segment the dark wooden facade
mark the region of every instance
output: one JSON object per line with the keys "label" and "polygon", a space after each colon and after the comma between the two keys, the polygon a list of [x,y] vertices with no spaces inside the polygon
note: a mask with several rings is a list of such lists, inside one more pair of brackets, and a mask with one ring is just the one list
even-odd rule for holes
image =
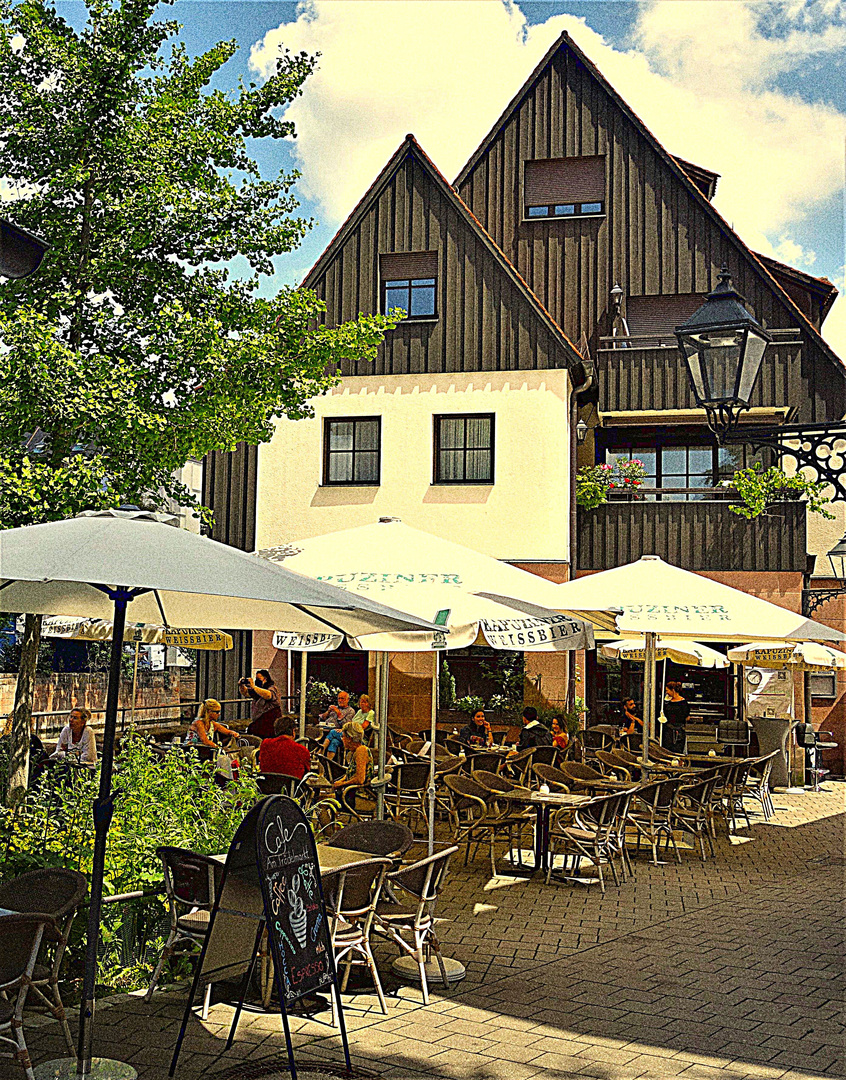
{"label": "dark wooden facade", "polygon": [[[215,540],[246,551],[254,551],[256,547],[256,519],[258,448],[241,444],[231,453],[214,453],[205,457],[203,478],[203,502],[212,508],[215,519],[210,535]],[[197,698],[232,699],[238,697],[237,682],[241,676],[250,672],[252,660],[252,633],[248,631],[231,631],[234,648],[225,652],[201,651],[197,653]],[[224,708],[223,720],[234,718],[234,709],[230,706]]]}
{"label": "dark wooden facade", "polygon": [[787,502],[778,504],[762,517],[749,521],[730,511],[728,501],[705,500],[688,502],[611,502],[591,510],[580,510],[578,516],[578,565],[581,570],[605,570],[633,561],[646,554],[654,554],[684,569],[754,572],[789,571],[805,573],[807,567],[806,510],[804,502]]}
{"label": "dark wooden facade", "polygon": [[345,363],[343,375],[401,375],[559,368],[577,365],[582,359],[551,319],[410,135],[377,179],[305,281],[327,305],[326,320],[331,326],[356,317],[359,312],[378,312],[380,305],[379,255],[402,252],[437,252],[437,318],[404,322],[388,335],[374,363]]}
{"label": "dark wooden facade", "polygon": [[[797,405],[797,420],[807,422],[841,418],[846,410],[843,367],[762,262],[743,243],[716,212],[695,181],[655,139],[566,34],[561,37],[455,181],[459,194],[571,340],[579,341],[583,333],[595,357],[602,337],[611,333],[610,290],[618,282],[627,296],[654,296],[709,292],[723,263],[729,266],[736,286],[764,327],[795,329],[803,341],[802,359],[792,358],[795,397],[787,401],[785,380],[765,388],[779,393],[778,399],[761,402],[771,406]],[[522,173],[527,160],[604,155],[606,162],[606,204],[604,217],[523,220]],[[646,381],[660,392],[642,408],[682,408],[682,402],[661,399],[660,375]],[[667,355],[642,358],[665,365]],[[678,381],[681,396],[688,398],[682,379]]]}

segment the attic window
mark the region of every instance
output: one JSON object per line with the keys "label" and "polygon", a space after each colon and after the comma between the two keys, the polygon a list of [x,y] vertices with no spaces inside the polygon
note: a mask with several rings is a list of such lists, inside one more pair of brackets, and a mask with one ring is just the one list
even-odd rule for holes
{"label": "attic window", "polygon": [[605,156],[589,156],[525,161],[524,166],[524,219],[529,220],[571,217],[603,216],[605,212]]}
{"label": "attic window", "polygon": [[401,308],[406,311],[408,320],[437,318],[437,306],[436,302],[438,263],[437,252],[380,253],[380,275],[382,286],[382,310],[384,314],[393,308]]}

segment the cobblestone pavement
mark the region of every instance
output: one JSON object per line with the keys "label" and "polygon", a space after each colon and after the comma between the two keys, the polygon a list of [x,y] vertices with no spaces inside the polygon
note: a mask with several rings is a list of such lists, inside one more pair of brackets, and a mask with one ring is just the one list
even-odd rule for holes
{"label": "cobblestone pavement", "polygon": [[[716,858],[703,864],[692,850],[682,852],[682,862],[655,867],[638,858],[635,878],[602,896],[597,887],[490,876],[486,850],[465,868],[456,857],[440,910],[443,951],[466,964],[468,978],[451,990],[435,989],[430,1007],[421,1006],[419,990],[399,986],[388,974],[389,1012],[384,1017],[373,994],[360,993],[344,999],[354,1063],[359,1069],[391,1080],[442,1077],[446,1080],[550,1080],[565,1077],[629,1080],[684,1076],[685,1080],[795,1080],[846,1075],[844,1031],[844,911],[846,784],[830,782],[822,793],[776,794],[777,815],[769,824],[753,815],[751,827],[719,839]],[[218,1003],[206,1023],[193,1018],[176,1076],[185,1080],[286,1077],[280,1017],[245,1012],[232,1050],[222,1053],[233,1009]],[[137,996],[123,996],[97,1008],[96,1052],[131,1062],[143,1080],[164,1080],[184,1006],[184,994],[160,992],[148,1006]],[[301,1065],[342,1062],[339,1037],[323,1018],[291,1020]],[[26,1028],[36,1062],[65,1053],[54,1021],[35,1018]],[[380,969],[387,972],[395,952],[379,945]],[[22,1076],[14,1066],[0,1065],[0,1080]]]}

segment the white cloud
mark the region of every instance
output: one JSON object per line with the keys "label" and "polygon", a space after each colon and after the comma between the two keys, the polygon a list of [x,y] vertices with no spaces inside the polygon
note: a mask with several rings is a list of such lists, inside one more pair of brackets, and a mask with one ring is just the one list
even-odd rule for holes
{"label": "white cloud", "polygon": [[822,329],[822,336],[840,357],[846,359],[846,297],[844,293],[846,289],[846,267],[842,267],[839,274],[834,276],[833,280],[839,291],[839,295],[828,315]]}

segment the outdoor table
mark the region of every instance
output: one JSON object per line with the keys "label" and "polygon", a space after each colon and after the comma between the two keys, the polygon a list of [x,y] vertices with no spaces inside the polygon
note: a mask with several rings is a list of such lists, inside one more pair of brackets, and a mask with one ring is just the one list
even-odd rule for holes
{"label": "outdoor table", "polygon": [[523,788],[517,788],[509,792],[502,793],[501,797],[515,803],[535,808],[537,817],[535,831],[534,872],[539,869],[545,873],[548,863],[549,831],[550,814],[553,808],[568,807],[574,809],[590,800],[590,796],[554,792],[544,793]]}
{"label": "outdoor table", "polygon": [[[330,871],[335,871],[377,856],[371,856],[365,853],[359,852],[318,843],[316,847],[320,872],[324,874]],[[224,864],[228,853],[223,853],[210,856],[215,862]]]}

